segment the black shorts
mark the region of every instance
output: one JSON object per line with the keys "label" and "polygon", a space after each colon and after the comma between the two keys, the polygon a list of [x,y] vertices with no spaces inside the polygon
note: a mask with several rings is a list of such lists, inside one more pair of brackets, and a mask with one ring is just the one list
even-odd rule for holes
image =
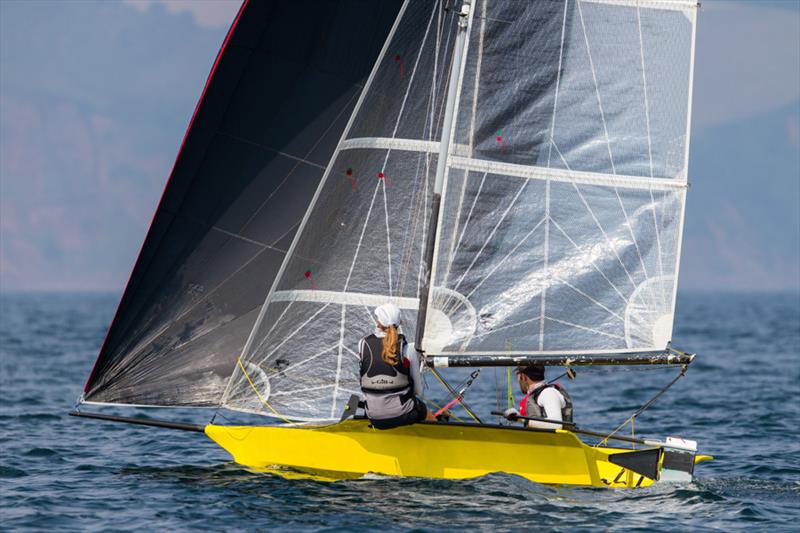
{"label": "black shorts", "polygon": [[407,413],[397,417],[385,419],[370,419],[372,426],[380,430],[390,429],[423,421],[426,419],[428,410],[425,404],[414,396],[414,407]]}

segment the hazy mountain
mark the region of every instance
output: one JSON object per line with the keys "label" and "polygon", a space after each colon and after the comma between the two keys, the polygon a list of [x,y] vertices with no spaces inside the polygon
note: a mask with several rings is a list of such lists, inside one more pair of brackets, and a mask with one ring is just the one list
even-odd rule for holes
{"label": "hazy mountain", "polygon": [[692,135],[689,173],[691,185],[688,197],[680,288],[740,289],[800,289],[800,99],[792,104],[759,116],[696,129]]}

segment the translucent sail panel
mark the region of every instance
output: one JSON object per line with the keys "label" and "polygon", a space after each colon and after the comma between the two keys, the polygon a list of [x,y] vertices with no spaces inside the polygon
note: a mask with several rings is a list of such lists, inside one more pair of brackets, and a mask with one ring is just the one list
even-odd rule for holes
{"label": "translucent sail panel", "polygon": [[[436,164],[436,156],[427,153],[395,150],[353,149],[341,151],[332,165],[338,172],[327,179],[294,250],[276,287],[276,291],[335,291],[398,297],[417,297],[421,282],[420,269],[424,231],[428,222],[426,213],[429,209],[431,176]],[[352,177],[347,174],[346,169],[352,170]]]}
{"label": "translucent sail panel", "polygon": [[[223,401],[225,407],[302,420],[324,420],[338,417],[351,392],[358,391],[357,340],[374,331],[373,308],[391,301],[402,309],[404,331],[414,332],[419,292],[424,279],[422,267],[424,240],[429,223],[432,185],[437,160],[439,132],[456,16],[446,2],[408,1],[386,45],[337,154],[328,167],[327,174],[263,310],[263,316],[253,331],[251,343],[231,381]],[[261,378],[260,399],[252,382],[252,370]],[[322,380],[304,388],[303,374]],[[275,403],[262,395],[267,388]]]}
{"label": "translucent sail panel", "polygon": [[[373,4],[345,0],[340,2],[246,2],[218,57],[113,322],[85,390],[85,401],[166,406],[216,406],[266,295],[361,92],[361,88],[399,11],[400,2]],[[300,34],[313,34],[317,39],[296,39]]]}
{"label": "translucent sail panel", "polygon": [[[264,322],[271,324],[265,336],[266,342],[259,345],[255,352],[260,357],[244,360],[232,383],[225,405],[236,410],[306,421],[320,421],[336,419],[342,414],[343,404],[353,394],[360,394],[358,346],[359,340],[375,328],[372,313],[373,301],[351,293],[349,304],[341,304],[341,297],[326,302],[322,292],[315,294],[288,295],[279,293],[267,311]],[[404,320],[412,309],[416,314],[416,301],[393,300],[404,307]]]}
{"label": "translucent sail panel", "polygon": [[471,157],[511,163],[612,174],[685,180],[692,44],[696,6],[694,2],[603,0],[523,2],[477,0],[473,29],[462,90],[456,140]]}
{"label": "translucent sail panel", "polygon": [[[382,303],[393,302],[402,309],[404,331],[414,332],[422,276],[421,265],[432,179],[437,157],[423,152],[369,149],[348,149],[339,153],[308,220],[266,308],[264,317],[254,335],[251,347],[243,361],[245,368],[256,369],[272,394],[292,390],[293,402],[276,409],[282,416],[300,419],[327,419],[347,401],[359,369],[351,364],[360,338],[374,330],[373,309]],[[224,403],[229,408],[273,414],[255,394],[250,380],[241,369],[233,375]],[[325,380],[324,394],[317,388],[302,389],[297,386],[303,379],[283,370],[281,360],[297,371]],[[351,177],[344,169],[353,169]]]}
{"label": "translucent sail panel", "polygon": [[402,19],[378,64],[376,72],[359,112],[347,135],[349,139],[362,138],[388,138],[430,140],[438,140],[441,135],[439,130],[445,102],[444,97],[451,65],[452,53],[457,26],[457,0],[414,0],[407,3]]}
{"label": "translucent sail panel", "polygon": [[617,187],[570,179],[564,176],[519,172],[516,176],[456,168],[450,171],[447,185],[429,315],[426,325],[424,347],[429,353],[528,354],[547,352],[570,353],[664,349],[671,336],[678,238],[684,193],[682,187],[647,188]]}

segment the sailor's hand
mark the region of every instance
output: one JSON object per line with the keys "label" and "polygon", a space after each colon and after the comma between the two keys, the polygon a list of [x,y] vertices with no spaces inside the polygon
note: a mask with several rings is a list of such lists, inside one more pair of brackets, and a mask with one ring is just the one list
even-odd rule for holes
{"label": "sailor's hand", "polygon": [[513,421],[517,420],[519,416],[519,411],[515,408],[508,408],[503,412],[503,416],[509,421]]}

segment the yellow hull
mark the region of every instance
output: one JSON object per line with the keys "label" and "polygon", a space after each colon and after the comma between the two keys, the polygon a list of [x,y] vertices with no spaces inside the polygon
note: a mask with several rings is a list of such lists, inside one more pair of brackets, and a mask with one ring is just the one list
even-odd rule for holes
{"label": "yellow hull", "polygon": [[587,446],[568,430],[539,431],[508,427],[443,424],[418,424],[382,431],[371,428],[366,420],[350,420],[342,423],[322,428],[206,425],[205,431],[208,436],[231,454],[236,462],[259,471],[284,473],[289,477],[296,477],[296,471],[307,473],[319,479],[346,479],[372,473],[393,476],[457,479],[476,477],[495,472],[501,472],[518,475],[538,483],[607,487],[626,487],[649,486],[653,480],[609,462],[609,455],[632,452],[630,448],[624,449]]}

